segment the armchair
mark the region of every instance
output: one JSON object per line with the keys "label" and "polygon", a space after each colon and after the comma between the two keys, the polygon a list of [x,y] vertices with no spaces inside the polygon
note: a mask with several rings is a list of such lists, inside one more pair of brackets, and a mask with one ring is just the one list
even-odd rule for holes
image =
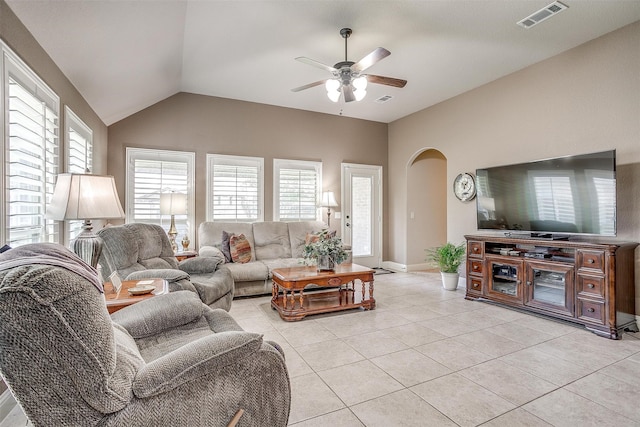
{"label": "armchair", "polygon": [[115,270],[122,280],[139,280],[147,278],[162,278],[168,280],[170,292],[181,290],[189,290],[198,294],[203,302],[212,308],[230,309],[233,297],[234,282],[230,272],[222,263],[221,259],[206,257],[198,257],[184,260],[179,263],[176,259],[167,235],[161,226],[152,224],[133,223],[117,226],[112,226],[101,229],[97,233],[105,242],[99,262],[103,276],[106,280]]}
{"label": "armchair", "polygon": [[181,291],[155,297],[123,309],[109,318],[95,271],[64,247],[54,244],[33,244],[13,249],[0,255],[0,372],[33,425],[40,426],[224,426],[242,409],[239,426],[283,426],[287,424],[290,406],[290,384],[282,352],[276,344],[263,341],[260,334],[244,332],[226,311],[205,306],[193,292]]}

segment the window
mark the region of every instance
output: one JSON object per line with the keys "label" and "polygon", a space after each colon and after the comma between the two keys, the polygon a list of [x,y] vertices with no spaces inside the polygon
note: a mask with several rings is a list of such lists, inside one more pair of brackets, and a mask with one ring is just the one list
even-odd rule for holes
{"label": "window", "polygon": [[274,159],[274,221],[292,221],[315,220],[319,219],[317,206],[321,189],[321,174],[322,162],[317,162]]}
{"label": "window", "polygon": [[[607,174],[597,170],[586,170],[585,174],[592,184],[595,189],[595,200],[590,201],[592,206],[597,206],[597,216],[592,220],[597,221],[599,233],[609,235],[615,235],[616,231],[616,180]],[[593,191],[588,193],[592,195]]]}
{"label": "window", "polygon": [[[91,129],[69,108],[65,106],[66,142],[66,153],[67,165],[66,170],[70,173],[88,173],[92,171],[93,166],[92,162],[93,150],[93,134]],[[78,220],[76,221],[67,221],[66,234],[67,242],[72,242],[82,230],[83,221]]]}
{"label": "window", "polygon": [[551,171],[530,172],[530,178],[533,185],[535,200],[534,206],[537,206],[537,219],[541,220],[565,222],[565,223],[576,224],[576,213],[574,208],[572,188],[576,185],[573,184],[574,178],[565,172],[558,173]]}
{"label": "window", "polygon": [[139,222],[157,224],[161,225],[168,230],[170,222],[170,216],[160,214],[160,197],[162,193],[177,192],[187,194],[187,213],[183,215],[175,215],[175,224],[178,231],[178,242],[185,236],[193,238],[195,231],[195,214],[194,173],[195,153],[147,149],[142,149],[127,147],[126,152],[127,161],[126,222]]}
{"label": "window", "polygon": [[53,193],[56,179],[59,169],[59,97],[8,48],[0,40],[0,48],[2,52],[2,68],[1,85],[3,105],[8,110],[3,114],[2,127],[3,142],[2,159],[3,171],[1,180],[5,193],[6,201],[1,218],[0,239],[12,246],[41,242],[60,242],[59,222],[45,219],[46,207]]}
{"label": "window", "polygon": [[262,158],[238,156],[218,155],[208,154],[207,159],[207,221],[223,221],[254,222],[263,220],[263,183],[264,175],[263,168],[264,162]]}

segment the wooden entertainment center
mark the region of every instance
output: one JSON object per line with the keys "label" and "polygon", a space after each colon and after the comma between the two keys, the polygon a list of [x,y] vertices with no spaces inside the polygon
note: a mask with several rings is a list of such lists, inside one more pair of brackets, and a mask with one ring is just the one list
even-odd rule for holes
{"label": "wooden entertainment center", "polygon": [[574,239],[554,240],[525,237],[490,235],[467,235],[467,279],[466,300],[484,299],[540,314],[581,324],[594,333],[618,340],[625,329],[638,331],[635,319],[635,298],[634,253],[637,243]]}

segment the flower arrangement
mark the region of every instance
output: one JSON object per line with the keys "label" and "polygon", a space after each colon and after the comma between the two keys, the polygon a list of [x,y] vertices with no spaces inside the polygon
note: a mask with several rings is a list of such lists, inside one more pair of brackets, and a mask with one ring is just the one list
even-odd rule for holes
{"label": "flower arrangement", "polygon": [[343,243],[340,237],[336,236],[334,232],[330,232],[327,230],[323,230],[307,242],[303,249],[303,258],[306,260],[313,260],[320,266],[322,257],[328,257],[334,264],[339,264],[346,260],[348,256],[343,247]]}

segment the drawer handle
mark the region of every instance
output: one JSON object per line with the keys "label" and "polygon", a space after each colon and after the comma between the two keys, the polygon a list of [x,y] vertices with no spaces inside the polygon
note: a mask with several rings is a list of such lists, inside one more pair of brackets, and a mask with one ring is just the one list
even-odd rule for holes
{"label": "drawer handle", "polygon": [[588,286],[587,287],[591,289],[592,289],[596,286],[594,284],[590,283],[586,285]]}
{"label": "drawer handle", "polygon": [[476,288],[480,285],[478,283],[474,283],[473,286],[475,288]]}
{"label": "drawer handle", "polygon": [[592,313],[596,310],[595,309],[590,307],[591,308],[589,308],[586,310],[590,313]]}
{"label": "drawer handle", "polygon": [[474,252],[478,252],[479,250],[479,248],[478,247],[474,247],[473,250]]}
{"label": "drawer handle", "polygon": [[595,262],[594,259],[587,259],[587,263],[589,264],[593,264]]}
{"label": "drawer handle", "polygon": [[526,283],[529,287],[530,285],[531,287],[532,283],[531,281],[527,281]]}
{"label": "drawer handle", "polygon": [[472,269],[477,271],[479,268],[479,266],[478,265],[474,265],[473,267],[474,268]]}

